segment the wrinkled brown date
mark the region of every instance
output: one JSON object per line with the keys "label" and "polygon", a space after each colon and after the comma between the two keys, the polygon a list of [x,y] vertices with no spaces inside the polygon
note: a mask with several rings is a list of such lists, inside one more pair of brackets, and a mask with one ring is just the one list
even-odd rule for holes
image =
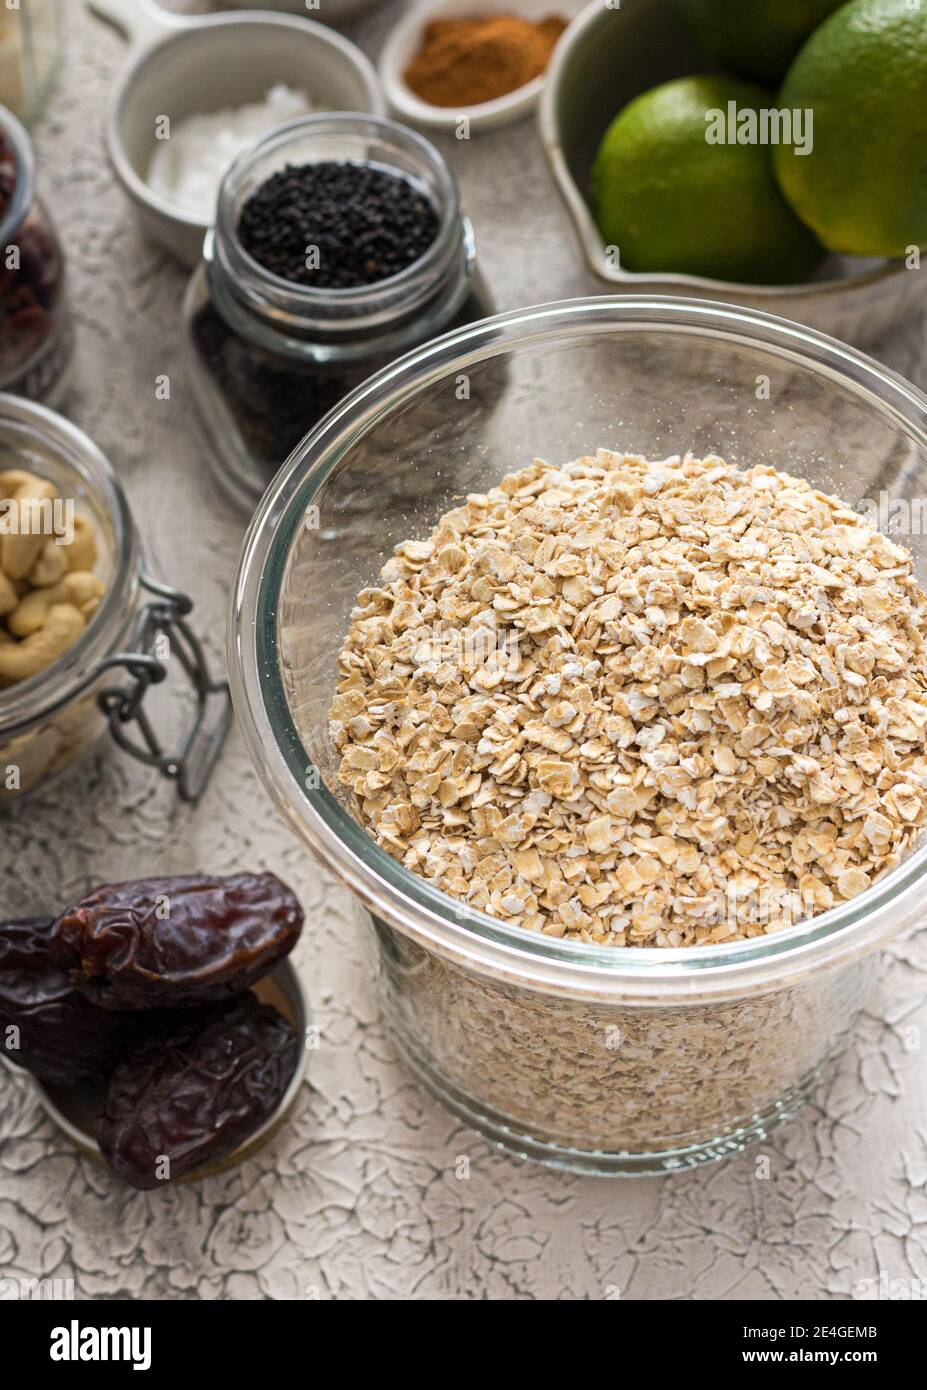
{"label": "wrinkled brown date", "polygon": [[0,924],[0,1044],[6,1056],[49,1084],[68,1086],[106,1071],[114,1064],[126,1036],[126,1018],[95,1007],[78,991],[53,954],[51,936],[53,918],[39,918]]}
{"label": "wrinkled brown date", "polygon": [[111,1010],[137,1010],[209,1003],[240,994],[269,972],[294,946],[303,925],[303,913],[292,891],[271,873],[223,877],[197,876],[143,880],[99,887],[59,918],[54,927],[55,951],[89,1001]]}
{"label": "wrinkled brown date", "polygon": [[289,1021],[251,993],[192,1016],[166,1037],[156,1036],[136,1049],[117,1065],[110,1079],[98,1132],[100,1148],[109,1165],[128,1183],[139,1189],[153,1188],[223,1158],[263,1124],[279,1105],[296,1067],[300,1042]]}

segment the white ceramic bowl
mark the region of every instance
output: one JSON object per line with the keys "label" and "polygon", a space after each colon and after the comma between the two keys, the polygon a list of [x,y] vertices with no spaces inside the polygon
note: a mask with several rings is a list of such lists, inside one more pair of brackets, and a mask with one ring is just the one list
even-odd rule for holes
{"label": "white ceramic bowl", "polygon": [[634,273],[615,266],[606,257],[604,245],[586,198],[590,168],[603,133],[614,116],[636,95],[667,80],[705,70],[705,63],[673,17],[665,0],[622,0],[618,9],[593,0],[572,23],[554,52],[539,105],[540,134],[553,177],[571,217],[582,256],[593,276],[611,291],[684,295],[738,304],[781,315],[861,346],[875,342],[927,302],[927,276],[907,270],[902,261],[864,260],[830,256],[809,282],[783,286],[741,284],[680,273]]}
{"label": "white ceramic bowl", "polygon": [[129,61],[112,94],[107,121],[107,149],[117,178],[135,208],[146,232],[189,266],[197,262],[209,223],[179,208],[151,190],[145,179],[156,139],[156,117],[168,114],[174,124],[188,115],[260,101],[275,82],[306,89],[316,109],[383,114],[384,107],[374,67],[355,45],[331,29],[307,19],[255,10],[244,13],[183,17],[164,11],[147,0],[87,0],[91,9],[123,30],[130,40]]}
{"label": "white ceramic bowl", "polygon": [[462,18],[504,12],[535,21],[555,16],[570,20],[582,10],[582,0],[515,0],[511,5],[492,0],[427,0],[396,23],[381,53],[379,73],[390,108],[397,116],[418,126],[454,131],[462,118],[467,118],[471,132],[504,125],[524,117],[535,107],[545,82],[544,74],[507,95],[475,105],[456,108],[436,107],[418,98],[405,83],[403,74],[420,47],[426,24],[435,19]]}

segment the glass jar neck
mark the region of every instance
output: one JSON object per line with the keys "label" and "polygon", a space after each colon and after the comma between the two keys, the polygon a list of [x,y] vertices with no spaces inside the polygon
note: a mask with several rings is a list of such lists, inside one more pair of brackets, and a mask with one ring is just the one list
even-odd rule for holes
{"label": "glass jar neck", "polygon": [[[203,255],[205,272],[213,305],[234,329],[270,348],[301,357],[312,346],[325,345],[336,357],[422,339],[421,322],[427,318],[430,337],[452,318],[466,296],[475,258],[473,235],[468,221],[461,216],[456,185],[441,156],[428,142],[393,122],[366,117],[346,115],[302,118],[274,133],[232,166],[222,185],[215,226],[206,236]],[[420,258],[398,274],[380,282],[351,289],[321,289],[284,280],[257,263],[243,247],[237,229],[243,202],[282,163],[311,162],[315,139],[324,144],[327,158],[358,162],[359,148],[369,151],[370,163],[413,180],[426,192],[438,211],[439,225],[434,241]],[[338,139],[345,132],[348,136],[340,156]]]}

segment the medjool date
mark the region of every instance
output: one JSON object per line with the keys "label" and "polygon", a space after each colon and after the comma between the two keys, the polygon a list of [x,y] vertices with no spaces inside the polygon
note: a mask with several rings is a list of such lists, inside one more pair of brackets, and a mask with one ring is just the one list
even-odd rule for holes
{"label": "medjool date", "polygon": [[144,1042],[117,1065],[110,1079],[98,1132],[100,1148],[109,1165],[128,1183],[137,1188],[153,1188],[225,1157],[265,1122],[279,1105],[295,1070],[300,1042],[290,1023],[272,1007],[250,994],[213,1007],[181,1024],[173,1033]]}
{"label": "medjool date", "polygon": [[90,1002],[112,1010],[138,1010],[208,1003],[240,994],[269,972],[292,949],[301,931],[304,915],[292,891],[271,873],[223,877],[197,876],[140,880],[97,888],[58,919],[54,928],[55,949],[62,964],[71,971],[71,977]]}
{"label": "medjool date", "polygon": [[0,1043],[7,1057],[49,1084],[68,1086],[108,1070],[117,1058],[125,1036],[126,1020],[120,1016],[97,1008],[80,993],[56,959],[52,949],[52,918],[37,918],[0,924]]}

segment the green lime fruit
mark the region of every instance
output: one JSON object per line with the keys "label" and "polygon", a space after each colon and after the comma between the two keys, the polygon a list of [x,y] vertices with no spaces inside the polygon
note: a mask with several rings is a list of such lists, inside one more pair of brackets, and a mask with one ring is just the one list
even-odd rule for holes
{"label": "green lime fruit", "polygon": [[845,0],[672,0],[675,10],[707,58],[746,77],[765,82],[774,82],[781,78],[804,42],[820,23],[842,4]]}
{"label": "green lime fruit", "polygon": [[778,82],[809,34],[842,4],[845,0],[673,0],[673,8],[706,57],[711,61],[758,82]]}
{"label": "green lime fruit", "polygon": [[783,108],[805,108],[813,113],[811,149],[805,156],[784,145],[774,149],[774,168],[782,190],[794,210],[831,251],[860,256],[900,256],[913,247],[927,247],[927,0],[912,9],[907,0],[850,0],[814,33],[787,74],[777,105]]}
{"label": "green lime fruit", "polygon": [[640,95],[618,114],[604,135],[592,168],[590,199],[598,227],[607,246],[616,246],[621,267],[636,272],[677,272],[746,283],[785,284],[805,280],[825,254],[815,238],[791,210],[776,186],[769,148],[760,144],[710,143],[708,137],[713,113],[727,113],[732,101],[739,112],[764,110],[771,103],[768,93],[758,87],[727,77],[691,77],[674,80]]}

